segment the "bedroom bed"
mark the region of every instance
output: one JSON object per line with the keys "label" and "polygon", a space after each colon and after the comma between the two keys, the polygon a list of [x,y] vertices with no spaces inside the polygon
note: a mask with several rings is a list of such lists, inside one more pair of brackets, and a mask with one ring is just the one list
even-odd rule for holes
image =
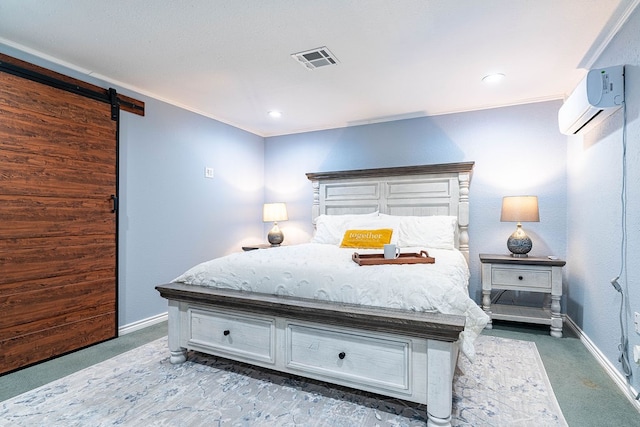
{"label": "bedroom bed", "polygon": [[[169,303],[169,347],[172,363],[184,363],[189,349],[285,372],[427,405],[428,426],[451,426],[452,382],[459,351],[473,359],[473,342],[488,320],[486,313],[468,297],[469,219],[469,186],[473,163],[461,163],[307,174],[313,189],[312,216],[316,230],[310,243],[231,254],[193,267],[170,283],[155,287]],[[436,261],[432,264],[360,266],[351,260],[354,252],[362,254],[381,253],[381,249],[345,248],[347,230],[393,230],[391,240],[406,254],[426,250]]]}

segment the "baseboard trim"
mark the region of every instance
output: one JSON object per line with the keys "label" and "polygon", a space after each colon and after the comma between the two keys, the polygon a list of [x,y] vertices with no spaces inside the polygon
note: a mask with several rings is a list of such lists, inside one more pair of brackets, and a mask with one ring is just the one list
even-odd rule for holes
{"label": "baseboard trim", "polygon": [[125,335],[136,331],[168,320],[168,312],[167,312],[135,322],[119,327],[118,331],[120,335]]}
{"label": "baseboard trim", "polygon": [[640,413],[640,401],[635,399],[638,393],[626,380],[624,376],[609,360],[598,348],[593,342],[578,326],[570,317],[565,316],[565,324],[578,336],[580,340],[587,349],[595,358],[635,408]]}

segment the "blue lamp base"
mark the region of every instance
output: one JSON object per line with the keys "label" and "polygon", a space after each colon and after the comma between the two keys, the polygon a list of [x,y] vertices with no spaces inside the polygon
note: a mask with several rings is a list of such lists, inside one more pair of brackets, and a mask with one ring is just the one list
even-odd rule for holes
{"label": "blue lamp base", "polygon": [[284,236],[282,232],[279,228],[276,221],[276,223],[274,223],[274,227],[270,230],[267,237],[268,241],[271,245],[272,246],[280,246],[284,239]]}
{"label": "blue lamp base", "polygon": [[508,238],[507,243],[507,247],[511,253],[511,257],[527,257],[532,248],[532,242],[531,240],[522,229],[521,225],[522,224],[518,223],[516,231]]}

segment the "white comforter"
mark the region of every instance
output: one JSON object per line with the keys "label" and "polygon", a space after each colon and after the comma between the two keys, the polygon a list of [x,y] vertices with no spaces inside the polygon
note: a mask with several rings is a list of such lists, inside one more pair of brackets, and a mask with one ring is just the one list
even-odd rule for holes
{"label": "white comforter", "polygon": [[[391,265],[359,266],[351,259],[354,249],[343,249],[334,245],[310,243],[233,254],[201,263],[178,277],[173,281],[194,285],[318,299],[330,301],[421,311],[434,311],[447,314],[465,315],[466,319],[465,329],[460,336],[461,351],[472,360],[474,355],[473,342],[487,323],[488,317],[468,295],[469,270],[462,254],[456,250],[428,249],[429,255],[436,258],[435,264]],[[419,252],[420,248],[403,248],[403,252]],[[355,250],[360,253],[373,252],[364,250]]]}

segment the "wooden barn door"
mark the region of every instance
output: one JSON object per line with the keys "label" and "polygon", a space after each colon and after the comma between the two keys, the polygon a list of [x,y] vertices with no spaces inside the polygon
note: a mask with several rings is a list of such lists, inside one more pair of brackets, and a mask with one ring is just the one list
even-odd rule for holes
{"label": "wooden barn door", "polygon": [[112,118],[111,104],[0,71],[0,373],[10,371],[117,336],[117,224],[115,210],[117,191],[117,140],[118,122]]}

